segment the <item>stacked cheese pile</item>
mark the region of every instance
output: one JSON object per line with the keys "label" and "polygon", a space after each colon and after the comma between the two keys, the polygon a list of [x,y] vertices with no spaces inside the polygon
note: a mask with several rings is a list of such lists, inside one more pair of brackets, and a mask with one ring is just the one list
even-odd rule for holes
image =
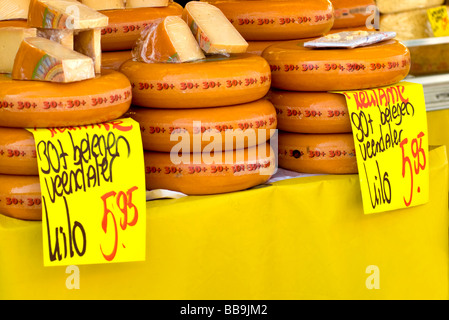
{"label": "stacked cheese pile", "polygon": [[[99,29],[107,24],[107,17],[73,0],[31,0],[28,7],[21,8],[29,12],[25,27],[0,27],[0,34],[0,128],[0,213],[19,218],[37,220],[41,220],[40,192],[36,157],[40,155],[34,146],[33,135],[24,128],[47,128],[54,127],[63,128],[90,125],[116,119],[126,113],[131,104],[131,86],[129,80],[121,73],[114,71],[101,72],[101,66]],[[9,1],[9,8],[15,8],[16,1]],[[17,18],[15,14],[5,15],[3,10],[3,16]],[[69,8],[73,9],[71,14]]]}
{"label": "stacked cheese pile", "polygon": [[118,70],[123,62],[132,58],[132,49],[139,38],[141,33],[146,27],[154,25],[157,20],[169,16],[181,16],[182,12],[182,6],[170,0],[80,0],[81,2],[107,16],[109,20],[108,25],[101,29],[103,57],[103,68]]}
{"label": "stacked cheese pile", "polygon": [[193,1],[186,4],[182,18],[170,16],[160,20],[158,24],[145,30],[134,51],[135,59],[125,62],[120,69],[131,81],[133,88],[133,106],[129,114],[141,124],[144,149],[148,189],[166,189],[191,195],[198,194],[215,194],[246,189],[263,183],[269,179],[274,172],[274,154],[266,143],[277,126],[274,106],[264,98],[270,87],[270,68],[262,57],[245,53],[248,45],[219,9],[207,3]]}
{"label": "stacked cheese pile", "polygon": [[[357,166],[353,140],[349,125],[348,113],[344,98],[327,92],[342,90],[352,90],[373,88],[393,84],[403,79],[408,73],[410,66],[410,57],[408,49],[397,40],[389,40],[372,45],[351,49],[312,49],[304,46],[305,41],[291,41],[271,46],[264,51],[262,56],[269,62],[272,72],[272,85],[274,89],[269,98],[278,110],[278,127],[284,131],[279,133],[279,167],[305,173],[327,173],[334,174],[357,173]],[[336,37],[340,34],[333,34],[325,37]]]}

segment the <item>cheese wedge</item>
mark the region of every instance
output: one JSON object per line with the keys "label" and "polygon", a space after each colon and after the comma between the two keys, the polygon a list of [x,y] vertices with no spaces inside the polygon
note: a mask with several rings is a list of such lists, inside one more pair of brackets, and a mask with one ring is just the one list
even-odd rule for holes
{"label": "cheese wedge", "polygon": [[125,7],[125,0],[79,0],[81,3],[93,9],[98,10],[107,10],[120,9],[124,9]]}
{"label": "cheese wedge", "polygon": [[88,29],[106,27],[108,24],[108,17],[89,7],[75,0],[31,0],[29,9],[28,20],[29,26],[33,27],[57,29]]}
{"label": "cheese wedge", "polygon": [[126,3],[126,8],[131,8],[150,7],[164,7],[168,6],[169,2],[169,0],[127,0]]}
{"label": "cheese wedge", "polygon": [[98,29],[91,29],[80,31],[75,35],[74,42],[74,50],[80,53],[92,58],[94,62],[95,68],[95,73],[101,73],[101,58],[102,54],[101,45],[101,29],[97,28]]}
{"label": "cheese wedge", "polygon": [[69,29],[48,29],[38,28],[37,31],[37,36],[45,38],[56,42],[59,43],[69,49],[73,50],[74,46],[74,31]]}
{"label": "cheese wedge", "polygon": [[23,39],[29,37],[36,37],[37,30],[34,28],[8,27],[0,28],[0,73],[11,73],[13,68],[15,58]]}
{"label": "cheese wedge", "polygon": [[208,3],[195,1],[189,1],[186,5],[183,11],[183,18],[187,23],[203,51],[208,54],[220,54],[243,53],[247,50],[248,44],[245,40],[225,16],[220,9]]}
{"label": "cheese wedge", "polygon": [[75,51],[71,50],[56,42],[41,37],[25,38],[18,50],[14,63],[12,74],[12,78],[16,80],[37,80],[63,83],[72,82],[94,78],[95,76],[94,64],[92,58],[86,56]]}
{"label": "cheese wedge", "polygon": [[142,38],[138,41],[133,53],[134,57],[139,61],[150,63],[153,62],[185,62],[204,59],[206,58],[186,23],[183,19],[177,16],[168,16],[160,21],[156,26],[146,29],[142,34]]}
{"label": "cheese wedge", "polygon": [[30,0],[0,0],[0,20],[23,19],[27,19]]}

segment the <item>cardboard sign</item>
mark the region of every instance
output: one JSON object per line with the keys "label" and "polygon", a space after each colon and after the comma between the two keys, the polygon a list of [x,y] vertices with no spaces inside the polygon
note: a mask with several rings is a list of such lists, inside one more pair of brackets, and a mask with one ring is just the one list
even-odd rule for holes
{"label": "cardboard sign", "polygon": [[356,152],[364,209],[366,214],[382,212],[415,206],[427,203],[429,199],[429,168],[427,118],[424,95],[422,85],[412,83],[402,82],[391,86],[359,91],[339,92],[345,94],[350,116]]}
{"label": "cardboard sign", "polygon": [[446,6],[442,6],[438,7],[427,9],[427,13],[428,17],[433,33],[435,37],[440,37],[449,36],[449,19],[447,10]]}
{"label": "cardboard sign", "polygon": [[123,119],[95,125],[63,128],[29,129],[34,135],[38,162],[42,197],[42,223],[44,266],[50,266],[92,264],[118,262],[141,261],[145,259],[146,215],[146,205],[143,149],[139,124],[131,119]]}

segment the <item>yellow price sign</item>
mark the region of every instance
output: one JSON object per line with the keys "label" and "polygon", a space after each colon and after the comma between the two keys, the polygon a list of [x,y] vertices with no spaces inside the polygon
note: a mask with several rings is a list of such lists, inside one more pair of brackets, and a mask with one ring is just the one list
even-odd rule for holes
{"label": "yellow price sign", "polygon": [[449,36],[449,21],[448,12],[446,6],[438,7],[427,9],[427,13],[428,17],[433,33],[434,37],[440,37]]}
{"label": "yellow price sign", "polygon": [[95,125],[63,128],[29,129],[34,135],[39,169],[43,211],[42,226],[44,261],[44,266],[76,265],[121,262],[140,261],[145,260],[146,216],[146,198],[143,149],[139,124],[131,119],[122,119]]}
{"label": "yellow price sign", "polygon": [[429,180],[427,115],[422,85],[406,82],[402,82],[395,85],[366,90],[339,92],[345,95],[349,111],[355,146],[364,210],[366,214],[383,212],[425,204],[429,201]]}

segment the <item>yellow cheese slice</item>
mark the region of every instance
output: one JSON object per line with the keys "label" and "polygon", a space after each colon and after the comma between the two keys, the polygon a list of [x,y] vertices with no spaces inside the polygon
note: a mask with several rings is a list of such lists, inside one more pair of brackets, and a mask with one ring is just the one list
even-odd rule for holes
{"label": "yellow cheese slice", "polygon": [[34,28],[8,27],[0,28],[0,73],[11,73],[14,65],[14,60],[23,39],[29,37],[36,37],[37,30]]}
{"label": "yellow cheese slice", "polygon": [[102,54],[101,45],[101,31],[100,27],[95,29],[91,29],[80,31],[75,34],[74,43],[74,50],[89,57],[91,57],[94,63],[96,74],[101,73],[101,58]]}

